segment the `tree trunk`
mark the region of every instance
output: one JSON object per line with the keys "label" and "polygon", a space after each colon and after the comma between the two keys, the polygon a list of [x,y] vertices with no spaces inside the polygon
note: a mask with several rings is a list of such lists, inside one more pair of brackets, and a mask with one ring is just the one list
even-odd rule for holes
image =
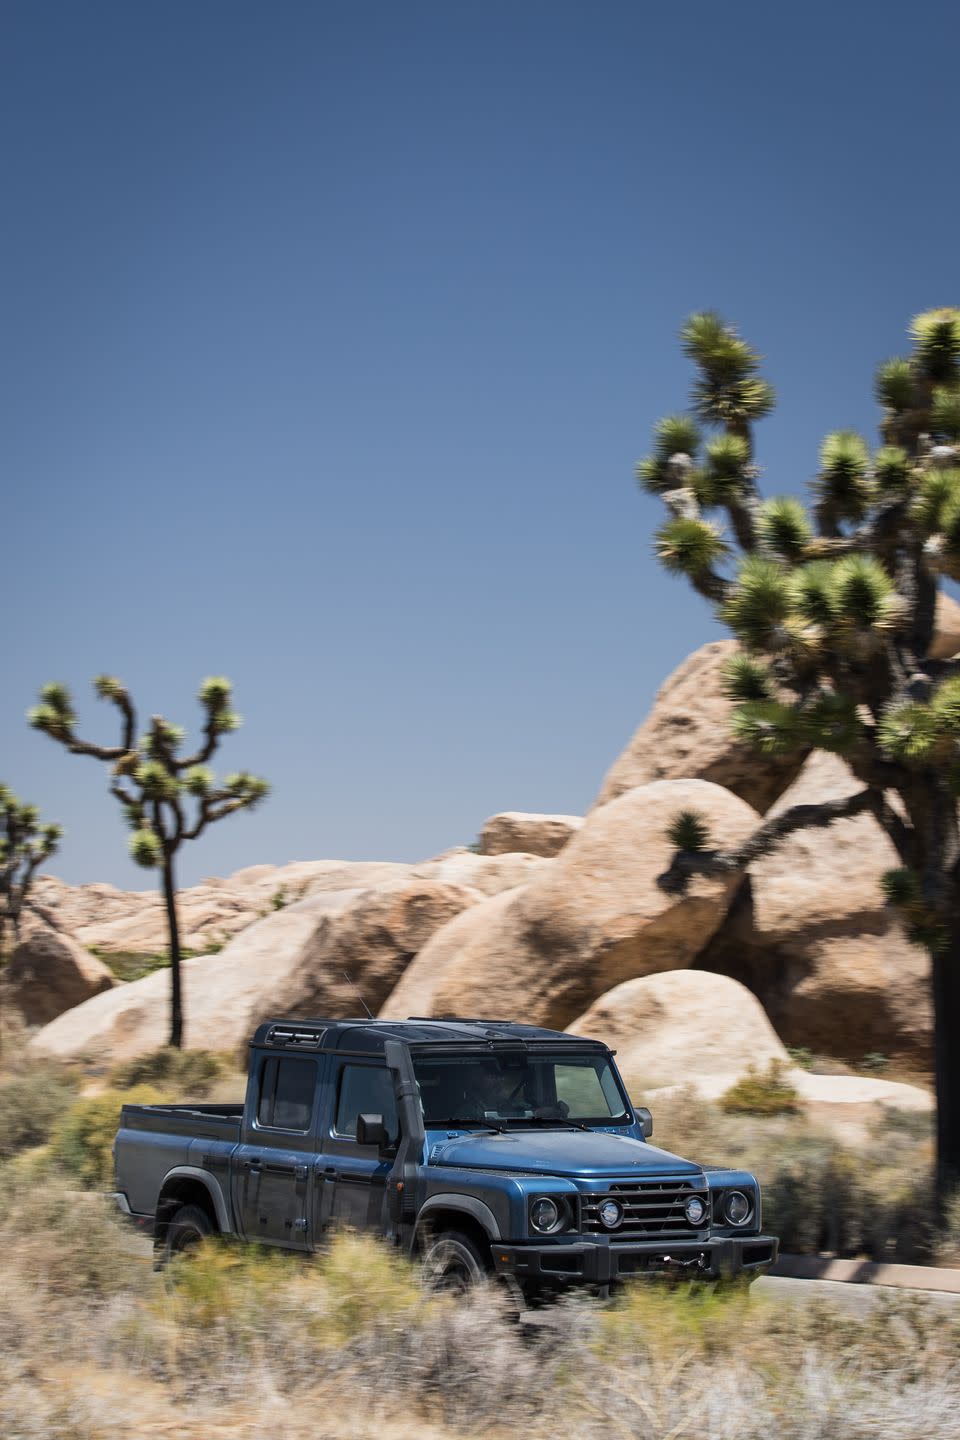
{"label": "tree trunk", "polygon": [[935,1074],[937,1106],[937,1192],[941,1209],[960,1181],[960,912],[954,915],[948,944],[932,957],[934,1018]]}
{"label": "tree trunk", "polygon": [[171,973],[170,1046],[180,1049],[183,1043],[183,1023],[181,977],[181,956],[172,855],[166,855],[163,864],[163,890],[167,917]]}

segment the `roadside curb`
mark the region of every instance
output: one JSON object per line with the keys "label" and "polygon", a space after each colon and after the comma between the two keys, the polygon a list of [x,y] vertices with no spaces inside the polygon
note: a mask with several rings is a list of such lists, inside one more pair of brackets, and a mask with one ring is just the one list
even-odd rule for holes
{"label": "roadside curb", "polygon": [[843,1283],[873,1285],[936,1292],[960,1294],[960,1268],[943,1268],[797,1255],[781,1255],[778,1261],[767,1273],[776,1277],[807,1280],[834,1281]]}

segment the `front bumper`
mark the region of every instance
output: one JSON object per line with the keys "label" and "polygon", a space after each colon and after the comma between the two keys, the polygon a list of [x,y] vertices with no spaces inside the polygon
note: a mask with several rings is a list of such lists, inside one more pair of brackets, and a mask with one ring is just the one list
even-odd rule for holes
{"label": "front bumper", "polygon": [[586,1242],[543,1244],[492,1244],[495,1271],[546,1284],[561,1281],[600,1286],[642,1274],[679,1275],[711,1279],[740,1274],[760,1274],[777,1260],[779,1242],[774,1236],[713,1237],[702,1241],[613,1241],[601,1236]]}

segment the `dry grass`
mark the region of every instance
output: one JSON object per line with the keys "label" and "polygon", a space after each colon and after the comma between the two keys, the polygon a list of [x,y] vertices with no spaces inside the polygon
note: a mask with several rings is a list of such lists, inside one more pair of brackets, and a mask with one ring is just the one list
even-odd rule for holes
{"label": "dry grass", "polygon": [[522,1333],[493,1289],[462,1303],[424,1294],[415,1271],[373,1241],[342,1235],[323,1260],[311,1261],[218,1245],[166,1277],[153,1272],[148,1247],[92,1196],[79,1196],[51,1177],[40,1190],[24,1191],[9,1166],[0,1172],[0,1428],[4,1440],[218,1440],[298,1440],[316,1437],[443,1440],[524,1435],[534,1440],[566,1434],[591,1440],[641,1435],[659,1440],[859,1440],[960,1440],[960,1320],[916,1301],[878,1302],[866,1320],[809,1304],[775,1308],[742,1292],[631,1290],[610,1310],[576,1298],[557,1308],[549,1325]]}

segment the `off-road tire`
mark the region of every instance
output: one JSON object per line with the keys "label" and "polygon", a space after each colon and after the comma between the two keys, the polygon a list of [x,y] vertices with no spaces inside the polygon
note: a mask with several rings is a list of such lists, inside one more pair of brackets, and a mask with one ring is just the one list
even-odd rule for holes
{"label": "off-road tire", "polygon": [[485,1257],[473,1239],[461,1232],[445,1231],[430,1239],[425,1246],[422,1261],[426,1287],[432,1290],[457,1294],[465,1294],[484,1282],[490,1270],[489,1256]]}
{"label": "off-road tire", "polygon": [[184,1205],[177,1210],[168,1225],[161,1263],[165,1266],[178,1256],[191,1252],[206,1239],[216,1233],[215,1227],[208,1214],[196,1205]]}

